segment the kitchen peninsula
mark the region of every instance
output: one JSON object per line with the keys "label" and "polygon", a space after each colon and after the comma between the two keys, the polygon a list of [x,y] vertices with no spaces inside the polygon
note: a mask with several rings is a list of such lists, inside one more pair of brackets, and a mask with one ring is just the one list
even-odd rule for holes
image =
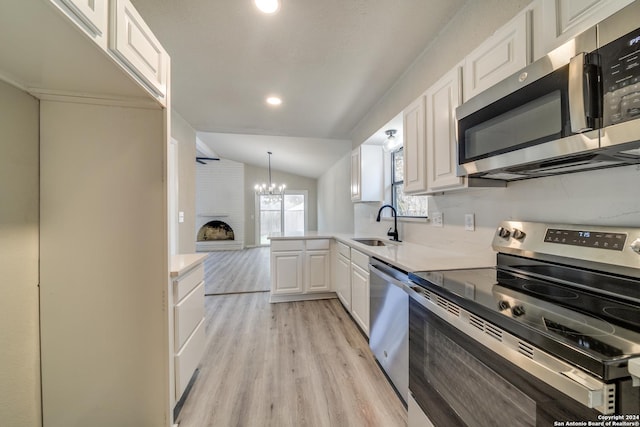
{"label": "kitchen peninsula", "polygon": [[[439,247],[435,244],[424,245],[408,242],[394,242],[386,237],[376,237],[341,233],[311,231],[303,233],[283,234],[274,234],[269,237],[272,242],[291,241],[304,241],[326,239],[332,241],[333,245],[341,243],[366,254],[380,259],[406,271],[441,269],[483,267],[495,265],[495,259],[485,253],[480,254],[462,249],[454,251],[450,248]],[[373,246],[360,242],[364,240],[383,241],[384,246]]]}
{"label": "kitchen peninsula", "polygon": [[464,250],[456,251],[431,245],[423,245],[407,242],[393,242],[385,238],[339,233],[310,231],[304,233],[282,234],[271,235],[271,294],[270,299],[271,303],[291,301],[321,299],[338,297],[345,308],[352,316],[364,333],[368,335],[369,325],[369,257],[374,257],[396,268],[407,272],[423,270],[442,270],[458,268],[477,268],[495,265],[495,258],[490,251],[479,253]]}

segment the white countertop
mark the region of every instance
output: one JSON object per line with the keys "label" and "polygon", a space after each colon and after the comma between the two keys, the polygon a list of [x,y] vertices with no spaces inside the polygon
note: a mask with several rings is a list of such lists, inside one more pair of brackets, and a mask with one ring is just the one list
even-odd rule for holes
{"label": "white countertop", "polygon": [[[335,239],[359,251],[392,264],[397,267],[406,271],[439,270],[488,267],[495,265],[495,256],[489,259],[485,253],[478,255],[470,251],[456,250],[406,242],[395,243],[385,238],[374,236],[356,236],[351,234],[311,231],[304,233],[271,235],[270,240],[324,239]],[[387,246],[370,246],[354,241],[353,238],[368,238],[381,240],[385,242]]]}
{"label": "white countertop", "polygon": [[192,253],[188,254],[181,254],[175,255],[171,257],[170,273],[170,277],[176,277],[184,273],[194,267],[198,264],[202,262],[207,258],[208,254],[206,253]]}

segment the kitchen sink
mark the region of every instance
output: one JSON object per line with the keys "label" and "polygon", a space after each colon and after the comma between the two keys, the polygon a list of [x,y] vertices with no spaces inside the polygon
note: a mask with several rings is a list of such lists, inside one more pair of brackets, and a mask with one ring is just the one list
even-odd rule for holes
{"label": "kitchen sink", "polygon": [[386,246],[387,244],[383,241],[378,239],[364,238],[355,238],[351,240],[353,240],[359,243],[369,246]]}

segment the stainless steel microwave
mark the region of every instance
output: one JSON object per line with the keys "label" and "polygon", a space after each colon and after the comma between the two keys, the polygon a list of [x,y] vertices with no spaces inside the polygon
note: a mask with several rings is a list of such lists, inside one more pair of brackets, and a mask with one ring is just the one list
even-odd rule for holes
{"label": "stainless steel microwave", "polygon": [[637,18],[640,14],[640,1],[636,1],[549,54],[461,105],[457,110],[458,176],[509,181],[601,168],[640,163],[640,30]]}

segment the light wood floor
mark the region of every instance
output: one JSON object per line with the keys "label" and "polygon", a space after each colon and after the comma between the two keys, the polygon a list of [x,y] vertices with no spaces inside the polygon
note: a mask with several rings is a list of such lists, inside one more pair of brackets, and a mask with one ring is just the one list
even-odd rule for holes
{"label": "light wood floor", "polygon": [[205,278],[205,291],[206,295],[266,291],[270,290],[270,256],[269,247],[257,247],[234,251],[212,251],[204,262]]}
{"label": "light wood floor", "polygon": [[337,299],[273,304],[268,303],[269,292],[211,296],[205,297],[207,345],[199,374],[177,420],[181,427],[228,426],[379,426],[384,427],[407,426],[407,415],[405,409],[373,359],[365,339]]}

